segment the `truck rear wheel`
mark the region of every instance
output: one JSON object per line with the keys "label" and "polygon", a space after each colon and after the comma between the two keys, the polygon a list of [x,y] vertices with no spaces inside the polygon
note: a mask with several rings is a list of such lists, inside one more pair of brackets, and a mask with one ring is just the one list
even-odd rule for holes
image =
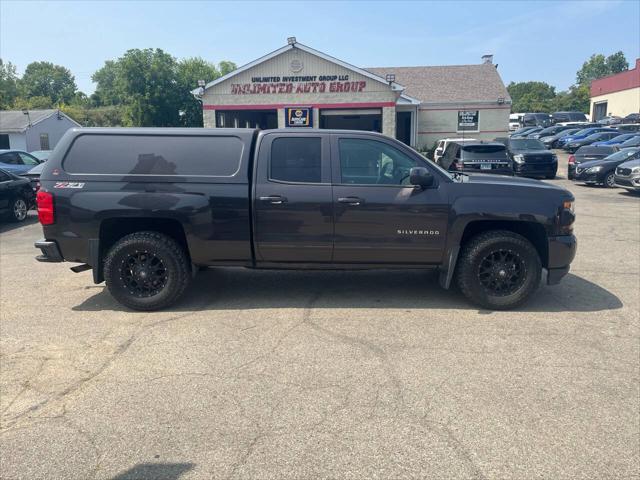
{"label": "truck rear wheel", "polygon": [[190,263],[184,250],[174,239],[160,233],[147,231],[130,234],[117,241],[106,255],[104,266],[104,274],[107,286],[112,296],[120,303],[135,310],[151,311],[164,308],[172,304],[183,294],[191,279]]}
{"label": "truck rear wheel", "polygon": [[471,301],[487,309],[502,310],[517,307],[526,301],[537,288],[540,282],[542,268],[540,258],[534,246],[524,236],[508,231],[495,230],[479,234],[464,245],[457,267],[457,280],[462,293]]}

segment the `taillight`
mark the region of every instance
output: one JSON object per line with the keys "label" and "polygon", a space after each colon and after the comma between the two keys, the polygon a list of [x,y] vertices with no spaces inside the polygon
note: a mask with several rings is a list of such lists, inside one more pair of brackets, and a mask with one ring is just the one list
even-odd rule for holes
{"label": "taillight", "polygon": [[55,219],[54,214],[54,203],[53,196],[51,193],[39,190],[37,194],[36,199],[38,211],[38,216],[39,220],[42,225],[49,225],[53,224]]}
{"label": "taillight", "polygon": [[575,164],[575,157],[574,155],[570,155],[568,158],[568,164],[572,165]]}

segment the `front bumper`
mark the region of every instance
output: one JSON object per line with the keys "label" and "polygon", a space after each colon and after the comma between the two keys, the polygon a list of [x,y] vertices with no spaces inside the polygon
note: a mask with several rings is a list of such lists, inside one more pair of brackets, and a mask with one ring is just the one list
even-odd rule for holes
{"label": "front bumper", "polygon": [[576,181],[585,183],[594,184],[603,183],[603,179],[600,172],[592,173],[588,173],[585,171],[575,174],[574,179]]}
{"label": "front bumper", "polygon": [[36,255],[36,260],[42,262],[46,262],[50,263],[55,262],[64,262],[64,259],[56,242],[54,241],[48,241],[43,239],[38,241],[34,245],[35,247],[41,250],[42,254],[37,256]]}
{"label": "front bumper", "polygon": [[640,191],[640,173],[629,177],[625,177],[616,175],[615,177],[615,184],[620,187],[628,190],[635,191]]}
{"label": "front bumper", "polygon": [[514,164],[514,171],[515,175],[526,176],[544,176],[555,175],[557,172],[557,163],[553,162],[554,163],[538,164]]}
{"label": "front bumper", "polygon": [[548,242],[548,263],[547,268],[548,272],[547,279],[547,285],[553,285],[559,283],[562,278],[569,272],[570,264],[575,257],[577,249],[577,238],[573,235],[563,235],[559,236],[549,237]]}

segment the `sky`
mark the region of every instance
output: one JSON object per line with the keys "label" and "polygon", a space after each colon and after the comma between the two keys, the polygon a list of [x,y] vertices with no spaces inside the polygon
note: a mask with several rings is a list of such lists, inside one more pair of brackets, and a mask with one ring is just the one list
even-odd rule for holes
{"label": "sky", "polygon": [[480,64],[482,54],[493,54],[504,82],[537,80],[547,82],[562,91],[574,83],[576,70],[594,53],[610,54],[622,50],[632,67],[640,54],[640,0],[580,1],[503,1],[429,2],[413,1],[291,2],[135,1],[51,1],[47,2],[0,0],[0,57],[15,64],[20,74],[31,61],[48,61],[70,68],[80,90],[91,94],[95,88],[90,76],[107,60],[115,59],[131,48],[160,48],[178,58],[198,56],[213,62],[231,60],[240,66],[285,45],[287,37],[295,36],[299,42],[359,67]]}

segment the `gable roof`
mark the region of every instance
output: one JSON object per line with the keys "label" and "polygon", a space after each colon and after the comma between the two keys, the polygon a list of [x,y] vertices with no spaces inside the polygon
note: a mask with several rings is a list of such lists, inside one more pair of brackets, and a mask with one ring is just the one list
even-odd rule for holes
{"label": "gable roof", "polygon": [[511,99],[494,64],[477,64],[475,65],[440,66],[394,67],[381,67],[367,68],[367,70],[383,78],[389,73],[395,74],[396,80],[406,88],[404,93],[416,98],[424,104],[472,103],[498,103],[498,98],[503,98],[505,103],[510,103]]}
{"label": "gable roof", "polygon": [[[204,90],[221,83],[245,71],[293,49],[298,49],[305,52],[341,66],[349,70],[353,71],[385,85],[391,85],[392,90],[397,91],[403,91],[405,87],[395,82],[388,83],[384,77],[342,61],[336,58],[302,44],[296,43],[286,45],[266,55],[240,67],[233,71],[206,84]],[[195,95],[199,93],[199,89],[195,89],[190,92]]]}
{"label": "gable roof", "polygon": [[[23,133],[30,125],[32,126],[46,119],[59,112],[57,109],[45,109],[43,110],[28,110],[29,115],[25,114],[22,110],[10,111],[0,111],[0,132],[5,133]],[[78,126],[82,126],[81,125],[60,111],[60,115],[66,118]]]}

